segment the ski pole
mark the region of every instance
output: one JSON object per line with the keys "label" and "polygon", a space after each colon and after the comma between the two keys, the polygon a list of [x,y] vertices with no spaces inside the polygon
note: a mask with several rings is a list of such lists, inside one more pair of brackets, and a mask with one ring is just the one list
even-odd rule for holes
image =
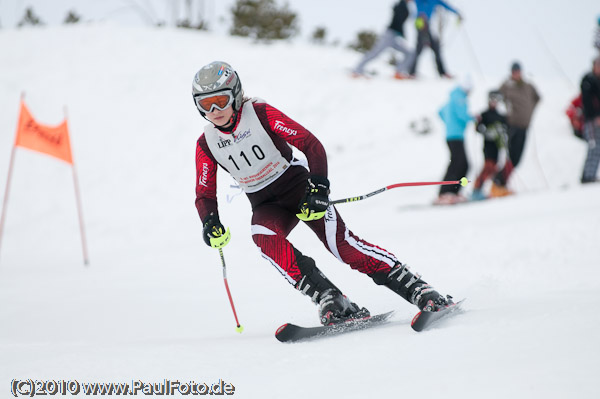
{"label": "ski pole", "polygon": [[331,205],[345,203],[354,202],[366,199],[377,194],[379,194],[391,189],[401,187],[415,186],[438,185],[454,185],[459,184],[464,187],[470,182],[465,176],[459,180],[455,181],[424,182],[415,182],[399,183],[390,185],[364,195],[331,201],[328,203]]}
{"label": "ski pole", "polygon": [[242,333],[244,327],[240,325],[234,305],[233,301],[228,284],[227,279],[226,270],[226,266],[223,252],[222,248],[219,248],[219,251],[222,263],[223,273],[224,282],[233,313],[237,325],[236,330],[236,332],[241,333]]}

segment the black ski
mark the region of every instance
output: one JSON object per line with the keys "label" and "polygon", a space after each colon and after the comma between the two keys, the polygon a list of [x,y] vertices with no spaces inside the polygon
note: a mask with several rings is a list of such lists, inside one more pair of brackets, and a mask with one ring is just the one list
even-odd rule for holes
{"label": "black ski", "polygon": [[361,330],[377,326],[385,323],[393,313],[392,311],[386,313],[374,315],[367,318],[349,321],[342,323],[327,326],[309,327],[304,327],[289,323],[283,325],[276,330],[275,337],[281,342],[294,342],[332,336],[354,331]]}
{"label": "black ski", "polygon": [[418,332],[425,330],[429,328],[438,321],[451,315],[459,312],[461,308],[461,304],[465,301],[463,299],[455,303],[452,303],[445,307],[439,310],[434,312],[422,311],[416,314],[411,323],[411,327]]}

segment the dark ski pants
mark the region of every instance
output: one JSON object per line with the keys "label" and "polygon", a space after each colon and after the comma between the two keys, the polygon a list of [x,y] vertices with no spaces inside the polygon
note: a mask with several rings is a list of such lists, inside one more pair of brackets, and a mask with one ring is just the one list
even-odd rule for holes
{"label": "dark ski pants", "polygon": [[583,182],[595,182],[597,173],[600,162],[600,126],[595,126],[593,120],[584,124],[584,136],[588,143],[588,149],[581,180]]}
{"label": "dark ski pants", "polygon": [[[300,201],[305,193],[306,181],[306,175],[301,181],[290,181],[286,184],[281,184],[280,180],[285,179],[285,175],[271,185],[290,187],[286,190],[270,196],[267,192],[256,195],[249,195],[253,210],[251,226],[253,240],[260,250],[263,257],[269,261],[293,286],[302,279],[302,272],[299,266],[297,257],[298,253],[287,238],[294,227],[298,224],[299,220],[296,215]],[[376,275],[387,275],[393,266],[399,263],[393,254],[358,237],[349,230],[333,205],[328,207],[325,217],[318,220],[305,222],[308,227],[313,231],[329,252],[342,262],[347,264],[353,269],[372,277]],[[269,190],[269,186],[264,190]]]}
{"label": "dark ski pants", "polygon": [[519,164],[523,153],[526,139],[527,129],[520,128],[512,126],[509,126],[508,131],[508,141],[507,145],[508,151],[508,158],[503,168],[498,173],[494,179],[495,183],[502,186],[506,185],[513,171]]}
{"label": "dark ski pants", "polygon": [[[464,142],[463,140],[448,140],[447,144],[450,150],[450,162],[443,180],[459,180],[467,174],[469,167],[465,151]],[[444,185],[440,186],[440,195],[447,193],[459,194],[458,193],[461,187],[458,183],[457,185]]]}
{"label": "dark ski pants", "polygon": [[433,36],[428,25],[422,29],[417,31],[417,42],[412,65],[409,72],[411,75],[415,75],[417,67],[418,59],[423,49],[428,44],[434,53],[437,70],[440,76],[446,74],[444,66],[441,55],[441,51],[439,41],[436,37]]}

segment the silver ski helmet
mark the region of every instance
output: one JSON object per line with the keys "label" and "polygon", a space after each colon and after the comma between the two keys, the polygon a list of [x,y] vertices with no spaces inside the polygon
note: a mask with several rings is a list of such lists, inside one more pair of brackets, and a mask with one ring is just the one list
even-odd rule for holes
{"label": "silver ski helmet", "polygon": [[192,85],[192,93],[195,104],[200,113],[204,116],[207,110],[203,110],[199,104],[198,99],[202,97],[207,97],[216,94],[227,94],[231,96],[233,108],[237,112],[241,108],[243,95],[241,82],[237,73],[229,64],[221,61],[215,61],[204,66],[195,74]]}

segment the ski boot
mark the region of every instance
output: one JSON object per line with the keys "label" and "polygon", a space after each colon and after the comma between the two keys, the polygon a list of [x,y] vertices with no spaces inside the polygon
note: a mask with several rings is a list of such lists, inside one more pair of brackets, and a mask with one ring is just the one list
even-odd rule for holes
{"label": "ski boot", "polygon": [[331,288],[326,290],[320,294],[318,302],[319,310],[319,315],[321,324],[326,326],[365,318],[370,316],[369,311],[365,308],[359,308],[356,304],[352,302],[344,295],[336,289]]}
{"label": "ski boot", "polygon": [[452,296],[448,295],[444,297],[440,295],[436,298],[427,300],[427,301],[421,310],[425,312],[435,312],[443,308],[454,304]]}
{"label": "ski boot", "polygon": [[500,185],[494,182],[491,187],[490,192],[490,197],[493,198],[508,196],[513,194],[513,192],[503,185]]}
{"label": "ski boot", "polygon": [[398,262],[387,275],[382,278],[381,276],[374,276],[374,281],[378,284],[383,284],[409,302],[417,306],[420,310],[431,311],[436,311],[441,308],[448,305],[448,299],[436,291],[433,287],[422,280],[420,274],[414,274],[410,271],[408,266]]}
{"label": "ski boot", "polygon": [[313,259],[304,255],[294,247],[294,253],[296,257],[298,266],[303,277],[296,283],[295,288],[310,298],[313,302],[319,306],[319,314],[320,322],[324,325],[329,325],[347,321],[369,317],[370,315],[369,311],[364,308],[360,308],[355,304],[349,301],[333,283],[317,268]]}
{"label": "ski boot", "polygon": [[471,201],[481,201],[487,199],[487,196],[483,193],[481,189],[474,189],[471,195]]}

